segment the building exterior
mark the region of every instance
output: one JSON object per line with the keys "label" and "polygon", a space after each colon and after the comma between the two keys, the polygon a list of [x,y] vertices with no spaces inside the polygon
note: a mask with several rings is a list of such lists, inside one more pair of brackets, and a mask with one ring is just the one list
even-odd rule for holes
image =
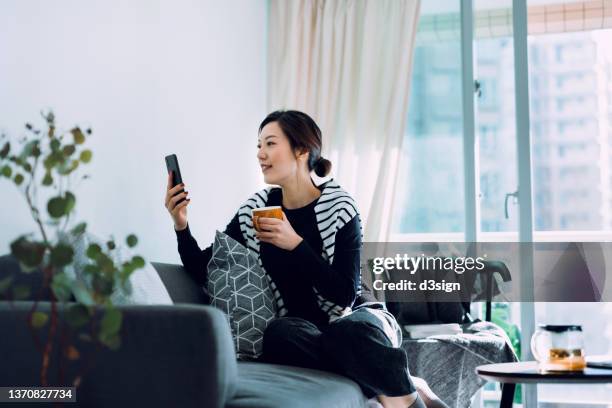
{"label": "building exterior", "polygon": [[[529,62],[534,214],[534,228],[540,231],[577,231],[610,229],[612,225],[612,175],[610,170],[612,150],[612,62],[609,55],[602,51],[599,38],[588,32],[530,36]],[[399,232],[411,233],[434,232],[461,232],[464,227],[460,46],[458,41],[422,44],[416,48],[404,159],[405,182],[402,187],[402,196],[398,198]],[[517,191],[513,54],[512,41],[506,37],[478,40],[475,50],[477,60],[475,68],[481,92],[477,99],[476,126],[479,145],[480,202],[481,228],[483,232],[504,232],[517,231],[517,210],[510,196],[508,200],[508,219],[505,215],[505,195]]]}

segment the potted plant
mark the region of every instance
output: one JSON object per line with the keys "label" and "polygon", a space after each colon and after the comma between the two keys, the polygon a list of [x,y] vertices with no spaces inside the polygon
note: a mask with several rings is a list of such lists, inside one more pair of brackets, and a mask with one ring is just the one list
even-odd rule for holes
{"label": "potted plant", "polygon": [[[121,260],[116,255],[118,245],[112,237],[104,244],[89,242],[85,250],[78,251],[74,243],[85,236],[88,224],[73,220],[77,199],[73,189],[74,183],[87,179],[89,175],[80,175],[80,170],[92,161],[93,152],[85,146],[93,131],[76,126],[67,131],[62,131],[57,127],[53,112],[43,113],[44,129],[39,129],[30,123],[25,125],[26,133],[23,138],[13,142],[5,135],[0,135],[0,177],[11,181],[21,192],[37,228],[36,232],[19,236],[10,245],[11,255],[19,262],[21,273],[39,274],[42,289],[32,294],[32,289],[11,275],[0,279],[0,300],[12,301],[27,299],[33,302],[26,322],[41,358],[40,385],[47,386],[53,382],[78,386],[95,356],[84,355],[72,338],[92,345],[88,349],[98,350],[102,347],[113,349],[120,347],[121,312],[112,301],[112,294],[119,290],[130,293],[129,276],[137,269],[144,267],[145,261],[140,255]],[[70,379],[63,378],[63,369],[70,361],[83,363],[87,358],[88,362]],[[58,380],[49,380],[50,359],[60,355]],[[48,294],[45,298],[50,304],[49,312],[38,310],[44,292]],[[129,235],[126,239],[127,246],[131,248],[137,245],[137,236]],[[41,208],[39,195],[45,195],[46,205]]]}

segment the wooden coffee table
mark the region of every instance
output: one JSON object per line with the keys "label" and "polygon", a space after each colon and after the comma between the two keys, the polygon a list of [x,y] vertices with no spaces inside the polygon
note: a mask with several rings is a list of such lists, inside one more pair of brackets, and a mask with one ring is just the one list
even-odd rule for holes
{"label": "wooden coffee table", "polygon": [[587,367],[581,372],[567,372],[541,373],[538,368],[537,362],[533,361],[526,362],[507,363],[483,365],[476,368],[477,374],[486,380],[500,382],[502,386],[502,396],[500,406],[502,408],[511,408],[515,390],[517,383],[546,383],[565,384],[612,383],[612,369],[594,368]]}

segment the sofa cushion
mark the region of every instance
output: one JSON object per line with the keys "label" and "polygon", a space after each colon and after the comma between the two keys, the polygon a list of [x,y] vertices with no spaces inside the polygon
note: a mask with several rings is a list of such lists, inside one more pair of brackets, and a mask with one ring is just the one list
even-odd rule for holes
{"label": "sofa cushion", "polygon": [[209,304],[210,301],[205,291],[199,283],[190,275],[185,271],[182,265],[152,262],[152,265],[156,270],[174,303]]}
{"label": "sofa cushion", "polygon": [[[133,305],[140,304],[145,305],[162,304],[171,305],[173,302],[159,275],[150,262],[145,261],[144,266],[133,271],[129,278],[125,288],[121,285],[117,285],[110,298],[114,305]],[[63,270],[70,279],[82,282],[86,287],[91,287],[87,277],[83,272],[86,266],[94,262],[86,255],[88,246],[95,244],[105,248],[106,242],[90,233],[86,232],[76,235],[65,233],[60,234],[60,240],[72,246],[74,253],[73,262]],[[108,253],[115,264],[120,265],[131,260],[135,254],[130,248],[117,242],[114,249]]]}
{"label": "sofa cushion", "polygon": [[262,353],[263,333],[267,325],[276,315],[276,306],[266,273],[260,266],[255,256],[242,245],[224,233],[217,231],[213,247],[213,254],[208,266],[208,290],[212,305],[219,308],[227,314],[232,332],[238,359],[251,359],[259,357]]}
{"label": "sofa cushion", "polygon": [[253,362],[238,362],[238,383],[236,392],[225,408],[284,408],[288,407],[297,408],[328,407],[342,408],[365,407],[367,400],[357,383],[345,377],[331,373],[317,370],[289,366],[268,364]]}

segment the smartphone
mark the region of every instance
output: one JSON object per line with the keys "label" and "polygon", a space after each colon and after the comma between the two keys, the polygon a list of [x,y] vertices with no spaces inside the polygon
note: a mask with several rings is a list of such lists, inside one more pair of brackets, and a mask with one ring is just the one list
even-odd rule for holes
{"label": "smartphone", "polygon": [[[172,172],[172,187],[177,185],[183,183],[177,157],[174,153],[165,157],[165,160],[168,173]],[[184,190],[179,190],[175,195],[181,194]],[[185,200],[183,197],[177,204],[177,205]]]}

